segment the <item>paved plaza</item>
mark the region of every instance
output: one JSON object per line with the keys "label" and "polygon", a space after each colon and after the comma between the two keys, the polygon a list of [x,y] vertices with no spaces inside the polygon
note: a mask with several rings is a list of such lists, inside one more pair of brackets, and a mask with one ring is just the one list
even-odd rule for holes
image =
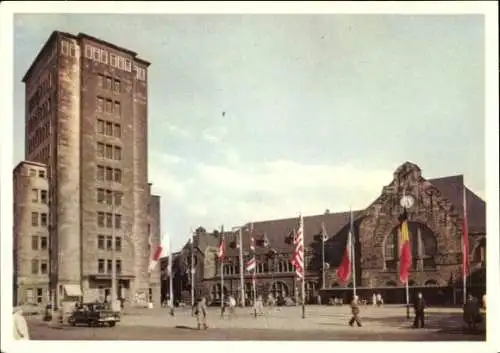
{"label": "paved plaza", "polygon": [[477,341],[486,340],[483,327],[476,332],[470,332],[464,328],[461,309],[445,308],[431,308],[427,309],[426,327],[422,329],[412,329],[413,316],[406,320],[406,309],[402,306],[388,306],[379,308],[370,306],[363,307],[361,313],[364,327],[351,327],[346,323],[350,318],[350,308],[346,306],[306,306],[306,319],[301,318],[301,307],[265,308],[264,314],[254,317],[252,308],[238,308],[234,316],[220,319],[220,308],[209,308],[208,319],[209,330],[196,331],[196,319],[192,317],[190,308],[176,309],[174,317],[169,315],[169,310],[165,308],[151,309],[136,309],[125,312],[119,325],[114,328],[95,328],[52,325],[42,322],[40,317],[29,319],[32,339],[71,340],[229,340],[342,340],[451,341]]}

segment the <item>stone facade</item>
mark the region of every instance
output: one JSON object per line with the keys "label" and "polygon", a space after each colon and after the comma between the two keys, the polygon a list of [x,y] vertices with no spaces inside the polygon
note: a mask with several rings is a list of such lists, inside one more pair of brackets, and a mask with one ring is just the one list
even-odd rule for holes
{"label": "stone facade", "polygon": [[[126,298],[127,303],[142,303],[149,298],[157,302],[160,296],[159,274],[150,276],[147,270],[151,256],[152,244],[160,243],[159,197],[151,195],[147,164],[147,70],[149,63],[137,57],[136,53],[85,34],[76,35],[54,31],[23,78],[26,89],[26,159],[47,165],[50,190],[50,283],[57,300],[63,298],[65,285],[75,285],[81,289],[84,301],[108,298],[111,287],[111,272],[114,264],[117,274],[117,294]],[[113,247],[116,255],[113,262]]]}
{"label": "stone facade", "polygon": [[[399,201],[403,195],[411,195],[415,201],[413,206],[407,210],[412,244],[413,261],[409,282],[411,288],[425,291],[430,295],[434,292],[455,301],[461,289],[463,216],[463,193],[466,193],[470,246],[469,253],[472,273],[467,283],[478,296],[484,291],[485,283],[484,279],[486,235],[486,203],[464,186],[463,176],[455,176],[427,180],[422,177],[420,167],[408,162],[400,166],[395,172],[392,181],[382,189],[380,196],[365,209],[352,212],[355,241],[355,270],[356,286],[361,294],[370,298],[374,291],[387,293],[388,300],[398,302],[404,295],[404,288],[399,279],[399,242],[400,216],[403,211]],[[336,272],[343,255],[349,231],[351,212],[328,213],[304,217],[306,284],[305,282],[307,300],[312,301],[319,295],[328,299],[335,296],[343,296],[354,283],[341,283],[337,277]],[[291,235],[298,222],[298,217],[278,220],[250,222],[243,229],[243,247],[246,261],[251,236],[255,237],[257,265],[257,293],[265,296],[269,293],[297,298],[300,287],[290,261],[293,251]],[[221,237],[217,231],[209,232],[200,227],[195,235],[195,248],[198,259],[195,287],[210,300],[217,301],[221,293],[220,264],[216,256],[217,247]],[[241,286],[238,242],[238,235],[227,231],[224,235],[227,246],[226,262],[224,266],[224,291],[240,297]],[[324,223],[329,238],[324,242],[325,278],[323,282],[321,229]],[[245,295],[251,298],[251,277],[245,273],[244,288]],[[185,260],[189,258],[190,246],[183,250]]]}
{"label": "stone facade", "polygon": [[44,304],[48,302],[49,292],[49,242],[48,219],[49,212],[48,203],[48,188],[47,169],[45,165],[33,162],[21,162],[14,170],[14,230],[14,267],[14,304],[31,303]]}

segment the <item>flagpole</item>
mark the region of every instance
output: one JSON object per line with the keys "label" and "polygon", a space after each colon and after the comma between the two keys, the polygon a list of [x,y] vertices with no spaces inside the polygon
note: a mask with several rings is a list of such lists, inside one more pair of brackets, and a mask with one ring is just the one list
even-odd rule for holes
{"label": "flagpole", "polygon": [[[468,237],[468,229],[464,228],[468,227],[467,212],[466,194],[465,183],[463,186],[463,211],[464,217],[462,237],[463,259],[463,274],[462,272],[463,278],[463,305],[465,305],[467,298],[467,275],[468,253],[468,248],[466,245],[465,235],[467,231],[467,239]],[[468,244],[468,238],[467,241]]]}
{"label": "flagpole", "polygon": [[305,279],[306,275],[305,266],[306,268],[305,261],[305,257],[304,240],[305,236],[304,232],[303,219],[302,214],[300,214],[300,221],[301,233],[302,251],[304,252],[303,261],[303,271],[302,269],[303,274],[301,284],[302,305],[302,318],[305,319]]}
{"label": "flagpole", "polygon": [[245,301],[244,280],[244,268],[243,247],[243,236],[242,227],[240,227],[239,230],[239,252],[240,272],[240,286],[241,286],[240,290],[240,294],[241,298],[240,297],[241,306],[245,308]]}
{"label": "flagpole", "polygon": [[[258,317],[257,316],[257,308],[256,306],[257,304],[256,299],[257,301],[256,294],[256,268],[255,268],[252,275],[253,299],[254,314],[254,318]],[[257,265],[256,263],[255,266]]]}
{"label": "flagpole", "polygon": [[169,281],[169,286],[170,306],[170,313],[173,317],[174,313],[174,301],[173,280],[172,265],[173,261],[172,254],[172,249],[170,236],[168,236],[167,241],[168,239],[169,256],[168,254],[169,262],[168,260]]}
{"label": "flagpole", "polygon": [[195,301],[195,279],[194,260],[194,233],[192,229],[191,230],[191,266],[190,270],[191,278],[191,306],[194,307]]}
{"label": "flagpole", "polygon": [[326,277],[325,266],[325,235],[324,228],[325,230],[324,221],[323,223],[321,235],[322,239],[322,287],[324,290],[325,286]]}
{"label": "flagpole", "polygon": [[410,311],[409,294],[409,288],[408,279],[407,279],[405,284],[406,300],[406,316],[408,320],[410,317]]}
{"label": "flagpole", "polygon": [[[223,315],[224,305],[224,275],[223,271],[224,267],[223,266],[223,262],[224,256],[223,256],[221,257],[220,258],[220,270],[221,290],[221,316]],[[224,240],[224,228],[225,227],[221,226],[221,238],[222,246],[225,247]]]}
{"label": "flagpole", "polygon": [[352,274],[353,292],[353,296],[356,296],[356,269],[355,260],[356,262],[355,255],[355,242],[356,242],[354,234],[353,219],[353,214],[351,206],[350,209],[350,222],[351,242],[351,247],[350,252],[351,250],[352,268]]}

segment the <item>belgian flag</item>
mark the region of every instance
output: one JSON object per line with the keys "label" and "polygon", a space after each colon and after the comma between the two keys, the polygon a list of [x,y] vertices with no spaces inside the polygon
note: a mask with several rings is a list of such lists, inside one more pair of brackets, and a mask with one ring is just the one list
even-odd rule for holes
{"label": "belgian flag", "polygon": [[400,279],[402,283],[407,283],[412,262],[412,254],[410,238],[410,234],[408,224],[408,217],[406,208],[405,207],[403,213],[400,218],[401,226],[400,253]]}

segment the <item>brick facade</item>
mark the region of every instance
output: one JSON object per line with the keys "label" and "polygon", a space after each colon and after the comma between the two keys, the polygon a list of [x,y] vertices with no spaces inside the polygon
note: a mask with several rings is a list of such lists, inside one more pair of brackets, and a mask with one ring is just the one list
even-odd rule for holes
{"label": "brick facade", "polygon": [[[160,242],[160,201],[158,196],[151,195],[151,186],[148,182],[147,152],[147,70],[149,63],[139,58],[136,53],[85,34],[76,35],[54,31],[23,78],[26,90],[26,160],[40,163],[47,167],[50,204],[50,219],[47,230],[50,234],[50,285],[59,301],[64,295],[64,285],[75,285],[81,288],[85,301],[104,299],[111,286],[112,244],[116,247],[117,291],[130,303],[142,303],[150,297],[158,304],[160,295],[159,274],[149,275],[147,270],[151,256],[152,246]],[[15,236],[22,238],[27,236],[21,231]]]}

